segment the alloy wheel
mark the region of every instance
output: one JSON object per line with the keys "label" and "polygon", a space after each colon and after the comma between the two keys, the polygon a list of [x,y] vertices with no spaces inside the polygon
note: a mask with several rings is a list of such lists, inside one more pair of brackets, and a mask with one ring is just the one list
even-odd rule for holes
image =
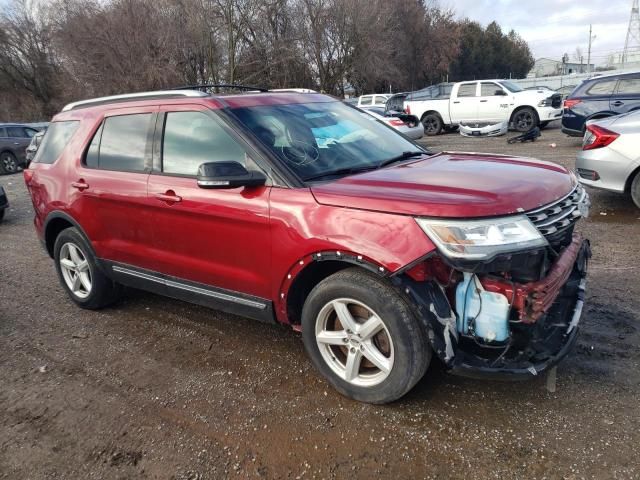
{"label": "alloy wheel", "polygon": [[534,118],[531,112],[525,110],[525,111],[520,112],[516,115],[515,119],[515,123],[518,130],[523,131],[533,128],[534,124]]}
{"label": "alloy wheel", "polygon": [[14,156],[9,153],[4,153],[0,158],[4,172],[9,173],[15,173],[17,170],[17,162]]}
{"label": "alloy wheel", "polygon": [[356,300],[347,298],[339,298],[327,303],[320,311],[316,319],[315,333],[317,345],[324,361],[342,379],[354,385],[369,387],[377,385],[384,381],[392,370],[394,359],[394,348],[391,336],[384,322],[370,307]]}
{"label": "alloy wheel", "polygon": [[76,296],[82,299],[86,298],[90,295],[92,286],[91,270],[88,261],[80,248],[74,243],[68,242],[61,247],[59,259],[62,275],[69,290]]}

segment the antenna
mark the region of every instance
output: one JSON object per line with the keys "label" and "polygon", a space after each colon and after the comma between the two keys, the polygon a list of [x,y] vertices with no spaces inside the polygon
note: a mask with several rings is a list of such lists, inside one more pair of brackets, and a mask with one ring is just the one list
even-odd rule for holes
{"label": "antenna", "polygon": [[634,42],[636,46],[640,46],[640,23],[639,0],[633,0],[630,16],[628,29],[622,59],[622,66],[623,68],[628,59],[629,50],[633,50]]}

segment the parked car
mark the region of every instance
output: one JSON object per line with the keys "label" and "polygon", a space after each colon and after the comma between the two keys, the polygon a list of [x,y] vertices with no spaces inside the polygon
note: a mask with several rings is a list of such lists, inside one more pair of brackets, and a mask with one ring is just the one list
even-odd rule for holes
{"label": "parked car", "polygon": [[5,214],[5,210],[9,208],[9,204],[8,199],[3,187],[1,185],[0,187],[0,223],[3,219]]}
{"label": "parked car", "polygon": [[360,108],[380,107],[384,107],[387,101],[391,96],[391,94],[369,94],[358,97],[358,102],[356,106]]}
{"label": "parked car", "polygon": [[586,123],[590,120],[600,119],[640,109],[640,72],[630,73],[603,75],[586,80],[577,86],[568,96],[564,102],[564,108],[562,118],[562,131],[571,136],[584,136]]}
{"label": "parked car", "polygon": [[384,108],[374,108],[363,109],[364,112],[395,129],[399,132],[414,140],[418,140],[424,136],[424,128],[418,119],[414,116],[406,114],[402,112],[396,113],[387,113]]}
{"label": "parked car", "polygon": [[541,92],[523,89],[515,83],[504,80],[482,80],[484,81],[461,82],[453,84],[447,94],[448,84],[441,84],[437,90],[438,96],[433,98],[419,99],[413,100],[409,95],[405,102],[405,110],[421,119],[427,135],[437,135],[445,128],[455,127],[464,122],[495,122],[508,121],[516,131],[525,132],[536,126],[544,127],[550,122],[561,117],[561,95],[545,91]]}
{"label": "parked car", "polygon": [[52,121],[36,156],[23,175],[34,206],[36,232],[53,260],[61,285],[72,301],[82,308],[99,309],[115,302],[123,284],[265,321],[284,323],[301,332],[306,351],[319,372],[342,394],[366,402],[385,403],[403,396],[424,375],[433,354],[454,373],[499,376],[534,377],[564,358],[575,342],[582,308],[589,244],[573,226],[588,210],[588,196],[573,174],[558,164],[491,154],[453,153],[435,154],[333,97],[318,94],[250,93],[221,96],[194,90],[175,90],[102,98],[68,104]]}
{"label": "parked car", "polygon": [[640,110],[617,116],[587,122],[585,135],[583,141],[582,151],[578,153],[576,161],[576,169],[581,183],[593,187],[623,194],[629,194],[636,205],[640,208],[640,151],[638,147],[640,143]]}
{"label": "parked car", "polygon": [[20,167],[26,165],[26,149],[30,142],[32,137],[37,133],[36,129],[20,124],[0,124],[0,174],[8,174],[17,172]]}
{"label": "parked car", "polygon": [[25,166],[28,166],[33,159],[35,155],[43,137],[46,130],[42,130],[33,135],[29,144],[26,150],[26,159]]}

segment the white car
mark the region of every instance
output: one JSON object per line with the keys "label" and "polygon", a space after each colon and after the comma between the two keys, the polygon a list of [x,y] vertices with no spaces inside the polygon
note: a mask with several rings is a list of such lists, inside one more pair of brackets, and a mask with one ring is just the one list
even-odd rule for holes
{"label": "white car", "polygon": [[413,140],[418,140],[424,136],[424,128],[417,118],[409,115],[398,114],[402,117],[391,115],[385,115],[384,109],[380,108],[371,108],[367,109],[363,109],[364,112],[390,126]]}
{"label": "white car", "polygon": [[358,97],[358,101],[356,105],[359,108],[385,107],[387,100],[393,95],[389,94],[369,94]]}
{"label": "white car", "polygon": [[562,116],[562,95],[547,91],[525,90],[512,82],[505,80],[483,80],[475,81],[436,85],[430,88],[445,86],[439,89],[439,94],[431,98],[412,100],[412,95],[408,94],[407,99],[404,103],[405,111],[421,119],[427,135],[438,135],[444,128],[454,127],[467,122],[479,122],[483,123],[508,121],[516,131],[525,132],[536,126],[544,127],[551,121],[558,119]]}
{"label": "white car", "polygon": [[589,121],[586,126],[582,150],[578,153],[576,161],[576,169],[580,183],[588,186],[623,194],[628,193],[638,208],[640,208],[640,151],[638,147],[640,143],[640,111],[634,111],[629,113],[598,120]]}

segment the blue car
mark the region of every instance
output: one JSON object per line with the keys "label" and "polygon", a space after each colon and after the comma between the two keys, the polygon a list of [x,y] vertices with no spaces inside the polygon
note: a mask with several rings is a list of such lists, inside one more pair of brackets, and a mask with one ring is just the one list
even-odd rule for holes
{"label": "blue car", "polygon": [[587,120],[604,118],[640,109],[640,72],[617,74],[599,76],[586,80],[575,88],[565,101],[562,118],[562,131],[571,136],[584,136]]}

